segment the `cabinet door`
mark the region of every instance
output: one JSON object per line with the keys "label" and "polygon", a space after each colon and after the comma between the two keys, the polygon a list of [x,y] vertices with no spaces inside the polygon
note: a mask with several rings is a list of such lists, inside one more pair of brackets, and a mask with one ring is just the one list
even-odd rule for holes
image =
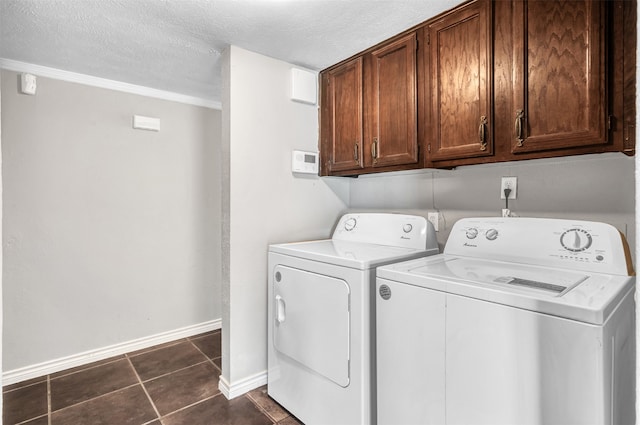
{"label": "cabinet door", "polygon": [[607,120],[605,38],[605,8],[607,2],[586,0],[580,1],[535,1],[519,0],[514,3],[514,103],[512,153],[519,153],[602,144],[607,143]]}
{"label": "cabinet door", "polygon": [[371,153],[371,166],[375,167],[410,164],[418,162],[416,88],[416,34],[412,33],[370,53],[367,58],[367,67],[365,77],[367,89],[365,93],[366,104],[369,120],[367,146]]}
{"label": "cabinet door", "polygon": [[363,127],[362,104],[363,100],[362,85],[362,58],[359,57],[339,67],[329,71],[323,75],[323,114],[322,140],[323,154],[328,159],[323,161],[327,166],[329,172],[336,171],[363,169]]}
{"label": "cabinet door", "polygon": [[433,22],[425,30],[425,41],[428,46],[423,73],[428,79],[425,104],[429,106],[430,112],[427,116],[427,143],[431,161],[493,155],[493,148],[491,126],[492,121],[491,112],[491,4],[484,0],[479,0],[468,4]]}

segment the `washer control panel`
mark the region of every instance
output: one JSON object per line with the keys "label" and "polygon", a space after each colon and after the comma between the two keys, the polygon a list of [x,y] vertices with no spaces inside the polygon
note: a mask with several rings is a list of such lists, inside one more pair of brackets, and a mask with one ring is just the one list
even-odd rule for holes
{"label": "washer control panel", "polygon": [[506,218],[489,217],[462,219],[455,223],[443,252],[448,254],[540,265],[577,268],[581,270],[626,275],[632,270],[625,240],[619,231],[611,225],[603,223],[573,220],[533,218]]}

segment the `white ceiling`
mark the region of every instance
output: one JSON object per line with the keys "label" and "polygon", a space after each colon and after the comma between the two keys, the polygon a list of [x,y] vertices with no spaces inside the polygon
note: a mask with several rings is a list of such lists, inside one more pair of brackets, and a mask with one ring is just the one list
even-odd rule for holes
{"label": "white ceiling", "polygon": [[219,102],[221,94],[221,54],[230,44],[313,70],[321,70],[444,11],[458,4],[460,0],[172,0],[0,0],[0,58],[33,64],[133,84]]}

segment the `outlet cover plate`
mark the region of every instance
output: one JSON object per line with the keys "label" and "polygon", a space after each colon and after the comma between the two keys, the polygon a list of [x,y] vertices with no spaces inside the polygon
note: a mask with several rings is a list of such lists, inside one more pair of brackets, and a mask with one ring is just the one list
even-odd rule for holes
{"label": "outlet cover plate", "polygon": [[500,199],[505,199],[504,191],[506,187],[512,189],[509,195],[509,199],[517,199],[517,177],[502,177],[501,184],[500,195]]}
{"label": "outlet cover plate", "polygon": [[428,212],[428,216],[427,217],[428,221],[432,223],[435,231],[439,231],[439,225],[438,225],[440,217],[440,213],[438,212]]}

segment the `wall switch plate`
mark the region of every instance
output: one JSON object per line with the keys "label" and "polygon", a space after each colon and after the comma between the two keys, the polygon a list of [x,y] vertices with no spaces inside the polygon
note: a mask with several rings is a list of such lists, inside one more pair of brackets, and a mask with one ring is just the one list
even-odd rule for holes
{"label": "wall switch plate", "polygon": [[517,199],[517,177],[502,177],[500,195],[500,199],[505,199],[505,194],[504,189],[511,189],[508,199]]}
{"label": "wall switch plate", "polygon": [[428,212],[428,216],[427,217],[428,221],[432,223],[435,230],[435,231],[439,231],[439,227],[440,213],[438,212]]}

